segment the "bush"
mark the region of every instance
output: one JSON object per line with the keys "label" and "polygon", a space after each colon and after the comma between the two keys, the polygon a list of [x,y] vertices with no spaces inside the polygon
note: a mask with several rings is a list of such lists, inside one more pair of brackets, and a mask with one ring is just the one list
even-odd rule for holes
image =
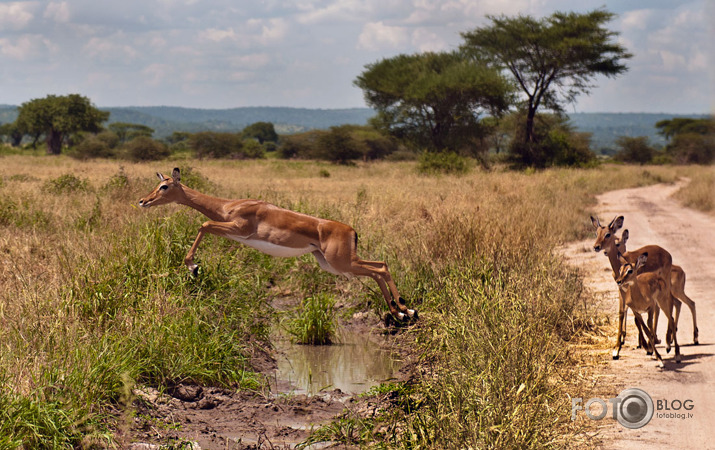
{"label": "bush", "polygon": [[127,143],[121,148],[128,159],[135,161],[152,161],[164,159],[170,155],[170,151],[166,145],[149,137],[143,136],[138,136]]}
{"label": "bush", "polygon": [[247,158],[255,159],[256,158],[265,158],[265,151],[264,146],[254,139],[247,139],[242,142],[242,146],[241,151],[242,157]]}
{"label": "bush", "polygon": [[636,137],[621,136],[615,141],[620,150],[614,155],[614,160],[633,163],[645,164],[651,162],[655,154],[655,149],[648,144],[648,137],[644,136]]}
{"label": "bush", "polygon": [[235,159],[254,158],[260,158],[264,157],[264,150],[260,143],[252,139],[243,140],[240,134],[223,132],[219,133],[215,132],[202,132],[193,134],[189,139],[189,146],[194,152],[196,157],[200,159],[205,158],[231,158]]}
{"label": "bush", "polygon": [[709,164],[715,162],[715,134],[706,134],[684,133],[682,134],[677,134],[673,139],[672,143],[668,145],[667,152],[674,160],[677,164]]}
{"label": "bush", "polygon": [[84,160],[94,158],[106,158],[114,156],[114,153],[107,143],[96,136],[89,136],[79,143],[70,154],[71,157]]}
{"label": "bush", "polygon": [[535,142],[525,142],[525,129],[521,125],[524,121],[519,117],[525,113],[517,113],[515,124],[516,128],[513,134],[509,148],[511,162],[517,165],[539,168],[543,168],[551,166],[573,166],[580,167],[588,165],[596,158],[590,149],[590,134],[575,132],[565,116],[554,114],[537,114],[534,123]]}
{"label": "bush", "polygon": [[45,184],[45,189],[55,194],[70,193],[80,191],[85,191],[89,190],[89,185],[87,180],[79,178],[71,174],[60,175],[58,178],[48,180]]}
{"label": "bush", "polygon": [[417,171],[421,174],[465,174],[471,169],[467,159],[453,152],[423,152],[419,158]]}

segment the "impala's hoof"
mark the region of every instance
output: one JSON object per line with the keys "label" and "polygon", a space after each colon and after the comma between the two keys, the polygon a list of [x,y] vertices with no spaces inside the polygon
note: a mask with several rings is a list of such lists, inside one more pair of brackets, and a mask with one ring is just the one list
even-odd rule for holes
{"label": "impala's hoof", "polygon": [[419,315],[417,310],[408,310],[408,314],[413,321],[417,321],[419,319]]}
{"label": "impala's hoof", "polygon": [[675,357],[675,361],[676,363],[680,363],[682,362],[681,357],[680,355],[676,355]]}
{"label": "impala's hoof", "polygon": [[619,358],[619,353],[616,351],[614,351],[612,355],[612,359],[614,360],[618,360]]}
{"label": "impala's hoof", "polygon": [[657,368],[664,369],[664,367],[665,367],[663,362],[661,361],[660,360],[657,366],[659,367]]}

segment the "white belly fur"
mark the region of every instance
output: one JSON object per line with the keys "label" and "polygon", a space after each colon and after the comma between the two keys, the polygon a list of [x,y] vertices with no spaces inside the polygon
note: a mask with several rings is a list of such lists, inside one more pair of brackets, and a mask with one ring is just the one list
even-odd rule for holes
{"label": "white belly fur", "polygon": [[299,248],[287,247],[260,240],[246,239],[232,236],[231,239],[235,240],[268,255],[279,257],[293,257],[300,256],[307,253],[310,253],[316,250],[313,246],[303,247]]}

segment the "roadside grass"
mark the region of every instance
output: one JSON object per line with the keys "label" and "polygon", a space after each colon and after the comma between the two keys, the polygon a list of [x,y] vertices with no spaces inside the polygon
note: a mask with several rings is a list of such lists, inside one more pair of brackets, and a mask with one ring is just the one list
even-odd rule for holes
{"label": "roadside grass", "polygon": [[135,202],[157,184],[155,174],[180,166],[186,184],[212,194],[232,198],[260,198],[291,209],[348,223],[358,230],[360,257],[386,261],[403,297],[422,314],[419,323],[401,334],[419,356],[420,376],[396,390],[394,406],[367,421],[354,419],[348,431],[337,421],[320,437],[365,446],[406,447],[541,447],[562,445],[573,431],[567,394],[575,382],[570,375],[576,359],[568,345],[590,321],[593,312],[577,275],[550,250],[556,245],[591,234],[589,216],[597,192],[676,180],[681,168],[605,166],[589,170],[554,169],[541,172],[475,171],[464,175],[419,176],[415,161],[329,167],[330,178],[320,174],[328,167],[323,163],[279,161],[214,161],[178,160],[165,167],[156,163],[119,165],[112,161],[79,162],[66,157],[6,155],[0,156],[0,251],[5,262],[0,268],[0,448],[63,448],[116,445],[117,417],[130,407],[127,396],[133,386],[145,384],[167,389],[180,382],[258,390],[264,380],[252,371],[249,356],[267,345],[274,314],[267,302],[273,294],[326,300],[376,311],[375,320],[387,310],[376,286],[323,273],[311,257],[274,259],[228,240],[207,236],[198,253],[199,277],[191,277],[182,262],[204,218],[193,210],[171,205],[140,212]]}
{"label": "roadside grass", "polygon": [[683,188],[676,192],[675,197],[679,202],[688,207],[712,214],[715,212],[715,168],[712,166],[697,166],[688,168],[690,169],[683,175],[688,177],[691,181]]}

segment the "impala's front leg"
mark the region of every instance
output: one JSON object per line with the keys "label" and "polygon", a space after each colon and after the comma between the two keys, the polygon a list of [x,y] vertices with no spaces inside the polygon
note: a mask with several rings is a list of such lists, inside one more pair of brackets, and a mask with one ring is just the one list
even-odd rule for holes
{"label": "impala's front leg", "polygon": [[233,222],[219,222],[207,221],[201,226],[194,242],[187,254],[184,261],[186,266],[195,277],[198,273],[198,265],[194,263],[194,256],[199,245],[202,240],[205,233],[208,233],[223,237],[228,237],[232,235],[239,235],[240,231],[237,231],[237,225]]}

